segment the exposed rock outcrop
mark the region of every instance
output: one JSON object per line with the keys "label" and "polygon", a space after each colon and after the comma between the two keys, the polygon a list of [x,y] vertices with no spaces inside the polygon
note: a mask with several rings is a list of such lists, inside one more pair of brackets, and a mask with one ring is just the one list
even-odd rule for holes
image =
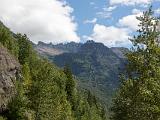
{"label": "exposed rock outcrop", "polygon": [[18,73],[19,75],[20,65],[17,61],[8,51],[8,50],[1,45],[0,46],[0,113],[6,110],[7,105],[9,101],[13,96],[15,92],[15,81],[17,78]]}

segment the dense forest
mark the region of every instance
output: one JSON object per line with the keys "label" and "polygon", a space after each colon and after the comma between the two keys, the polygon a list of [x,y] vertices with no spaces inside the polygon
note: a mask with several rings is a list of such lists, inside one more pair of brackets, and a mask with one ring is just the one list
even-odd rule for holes
{"label": "dense forest", "polygon": [[15,94],[8,104],[8,108],[0,114],[0,119],[3,120],[106,120],[106,114],[104,109],[101,104],[97,101],[96,97],[92,95],[89,91],[85,90],[78,90],[76,86],[76,81],[69,68],[67,65],[62,69],[60,69],[51,63],[47,60],[38,56],[34,50],[30,41],[26,35],[18,34],[13,33],[1,23],[0,28],[0,44],[7,48],[10,53],[15,56],[17,60],[21,65],[21,70],[17,75],[15,84],[16,90]]}

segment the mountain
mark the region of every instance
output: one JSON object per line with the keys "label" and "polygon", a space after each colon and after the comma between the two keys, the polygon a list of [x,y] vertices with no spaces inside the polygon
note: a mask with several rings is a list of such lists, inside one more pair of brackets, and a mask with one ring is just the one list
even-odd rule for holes
{"label": "mountain", "polygon": [[[77,78],[78,80],[78,86],[81,88],[89,90],[99,98],[106,106],[107,109],[110,105],[111,103],[111,99],[113,95],[119,84],[119,75],[123,70],[126,63],[126,60],[124,54],[129,51],[128,50],[127,48],[109,48],[105,46],[105,45],[101,43],[97,43],[91,40],[83,44],[75,43],[59,44],[57,45],[45,44],[45,48],[46,47],[50,49],[55,49],[63,51],[62,53],[56,55],[50,54],[49,53],[45,54],[50,60],[60,67],[64,67],[66,64],[70,66],[73,73]],[[38,49],[40,45],[38,44],[37,50],[39,53]],[[73,49],[72,47],[73,44]],[[68,46],[70,47],[65,47]]]}
{"label": "mountain", "polygon": [[73,53],[77,52],[79,48],[80,48],[82,44],[80,43],[71,42],[66,44],[61,43],[61,44],[54,45],[51,43],[47,44],[40,41],[40,43],[39,41],[36,47],[35,45],[35,49],[42,55],[46,55],[53,56],[65,53],[71,53],[69,52]]}
{"label": "mountain", "polygon": [[53,45],[54,48],[66,51],[67,52],[73,52],[73,53],[77,52],[79,48],[80,48],[82,44],[80,43],[71,42],[66,44],[61,43],[56,45]]}

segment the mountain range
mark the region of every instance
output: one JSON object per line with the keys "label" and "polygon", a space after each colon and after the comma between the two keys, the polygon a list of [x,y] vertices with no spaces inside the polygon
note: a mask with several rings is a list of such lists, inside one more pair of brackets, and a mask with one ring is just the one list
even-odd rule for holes
{"label": "mountain range", "polygon": [[64,44],[63,43],[55,45],[51,43],[47,44],[42,42],[40,42],[36,45],[35,46],[36,51],[41,55],[47,57],[47,58],[58,66],[62,68],[66,65],[70,66],[71,69],[73,73],[77,78],[78,80],[78,84],[77,86],[81,89],[86,89],[91,91],[100,101],[104,103],[105,107],[107,108],[111,105],[111,101],[116,89],[118,88],[119,82],[119,77],[120,73],[123,73],[124,68],[127,61],[125,57],[125,54],[130,51],[126,48],[120,47],[109,48],[103,44],[101,43],[94,42],[93,40],[90,40],[85,43],[78,43],[72,42]]}

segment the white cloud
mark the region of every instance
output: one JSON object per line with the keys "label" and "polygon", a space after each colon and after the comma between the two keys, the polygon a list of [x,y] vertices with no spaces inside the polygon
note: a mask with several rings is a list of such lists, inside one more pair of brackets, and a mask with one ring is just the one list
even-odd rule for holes
{"label": "white cloud", "polygon": [[142,11],[138,9],[133,9],[132,12],[133,14],[137,14],[142,13]]}
{"label": "white cloud", "polygon": [[89,36],[85,35],[84,36],[83,34],[82,38],[84,41],[91,40],[93,39]]}
{"label": "white cloud", "polygon": [[101,18],[111,18],[112,13],[110,12],[97,12],[96,15]]}
{"label": "white cloud", "polygon": [[111,6],[107,8],[103,8],[104,11],[110,12],[116,9],[118,7],[116,6]]}
{"label": "white cloud", "polygon": [[90,2],[90,5],[95,5],[95,2]]}
{"label": "white cloud", "polygon": [[76,33],[77,27],[77,25],[74,21],[74,17],[70,14],[74,11],[73,10],[66,2],[57,0],[0,0],[0,20],[1,20],[10,28],[15,32],[26,33],[32,41],[36,42],[40,41],[57,43],[64,42],[74,41],[78,42],[79,41],[79,37]]}
{"label": "white cloud", "polygon": [[136,17],[141,15],[143,13],[137,12],[137,14],[135,14],[122,17],[124,18],[119,19],[118,24],[118,25],[122,27],[126,27],[131,30],[134,31],[138,30],[139,27],[138,26],[140,22],[140,21],[136,19]]}
{"label": "white cloud", "polygon": [[102,11],[96,13],[97,16],[101,18],[111,18],[112,14],[112,11],[116,9],[118,7],[116,6],[112,6],[108,7],[104,7]]}
{"label": "white cloud", "polygon": [[87,23],[94,24],[97,22],[97,18],[95,18],[91,20],[86,20],[85,19],[84,24],[89,24]]}
{"label": "white cloud", "polygon": [[126,46],[124,47],[131,45],[130,41],[127,39],[131,36],[129,36],[130,32],[128,29],[115,27],[113,26],[106,26],[98,24],[97,23],[94,27],[93,32],[91,36],[88,38],[92,38],[92,39],[97,42],[101,42],[105,44],[105,45],[109,47],[122,46]]}
{"label": "white cloud", "polygon": [[140,5],[144,4],[142,5],[146,4],[150,4],[152,0],[110,0],[110,4],[113,5],[119,4],[124,5],[128,5],[126,6],[131,5]]}
{"label": "white cloud", "polygon": [[155,10],[155,12],[156,14],[160,14],[160,8],[159,8]]}

